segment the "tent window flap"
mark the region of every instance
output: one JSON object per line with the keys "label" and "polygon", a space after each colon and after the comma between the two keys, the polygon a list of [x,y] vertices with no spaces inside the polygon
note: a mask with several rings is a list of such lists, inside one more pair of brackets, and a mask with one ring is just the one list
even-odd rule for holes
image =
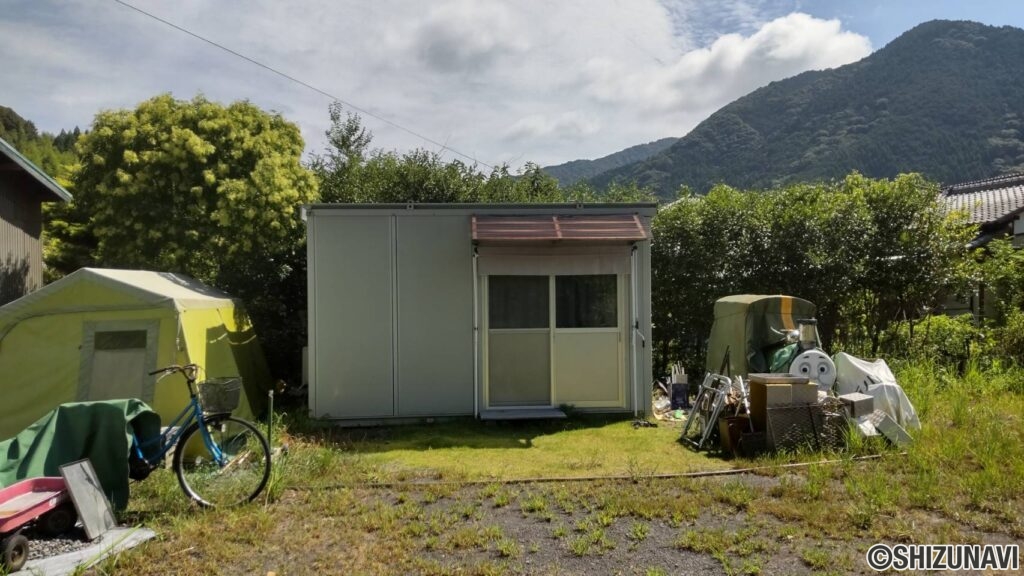
{"label": "tent window flap", "polygon": [[94,350],[113,350],[136,349],[145,349],[147,345],[147,331],[143,330],[133,330],[129,331],[107,331],[95,333]]}

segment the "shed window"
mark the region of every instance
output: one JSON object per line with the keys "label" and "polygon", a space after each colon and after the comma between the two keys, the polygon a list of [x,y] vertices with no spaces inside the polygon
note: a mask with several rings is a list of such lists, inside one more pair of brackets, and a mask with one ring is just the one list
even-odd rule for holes
{"label": "shed window", "polygon": [[617,317],[617,280],[615,275],[577,275],[575,276],[557,276],[555,284],[556,298],[556,328],[613,328],[618,326]]}
{"label": "shed window", "polygon": [[491,329],[525,329],[549,327],[549,278],[545,276],[490,276],[488,282],[489,324]]}
{"label": "shed window", "polygon": [[147,346],[147,331],[143,330],[133,330],[129,331],[115,331],[95,332],[94,350],[108,350],[145,349]]}

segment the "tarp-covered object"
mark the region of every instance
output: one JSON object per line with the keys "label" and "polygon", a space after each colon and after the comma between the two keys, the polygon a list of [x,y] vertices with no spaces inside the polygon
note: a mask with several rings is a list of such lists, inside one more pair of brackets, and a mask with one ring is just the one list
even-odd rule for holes
{"label": "tarp-covered object", "polygon": [[184,377],[176,375],[158,380],[147,372],[172,364],[196,363],[206,371],[200,378],[243,377],[244,392],[237,416],[248,417],[262,413],[271,379],[261,350],[247,315],[231,296],[184,275],[146,271],[84,268],[0,308],[0,426],[0,438],[10,437],[62,403],[131,398],[138,398],[149,404],[166,421],[172,420],[189,401]]}
{"label": "tarp-covered object", "polygon": [[785,339],[779,332],[796,329],[798,319],[814,318],[816,308],[813,303],[796,297],[781,295],[734,295],[717,300],[714,307],[714,320],[708,344],[706,369],[714,373],[719,373],[727,348],[730,359],[728,368],[729,374],[745,376],[750,373],[768,373],[770,357],[765,357],[765,348],[778,344]]}
{"label": "tarp-covered object", "polygon": [[837,374],[836,391],[840,395],[858,392],[872,396],[874,400],[874,408],[885,412],[905,429],[921,429],[920,421],[910,401],[885,361],[880,359],[868,361],[840,352],[835,355],[834,359]]}
{"label": "tarp-covered object", "polygon": [[86,458],[91,461],[104,492],[116,508],[122,509],[127,505],[129,494],[128,462],[132,429],[142,441],[159,435],[160,417],[144,403],[136,399],[65,404],[55,409],[10,439],[0,442],[0,485],[7,486],[24,479],[45,476],[60,476],[60,466]]}

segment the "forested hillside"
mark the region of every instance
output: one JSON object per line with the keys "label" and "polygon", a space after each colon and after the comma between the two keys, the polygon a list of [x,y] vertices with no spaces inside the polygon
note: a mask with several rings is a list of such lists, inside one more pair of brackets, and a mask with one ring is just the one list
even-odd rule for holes
{"label": "forested hillside", "polygon": [[592,177],[609,170],[644,160],[666,149],[676,142],[679,138],[669,137],[644,144],[636,145],[615,153],[593,160],[575,160],[557,165],[544,167],[543,171],[558,180],[561,186],[569,186],[578,181]]}
{"label": "forested hillside", "polygon": [[56,178],[62,166],[74,161],[73,146],[81,132],[77,127],[71,131],[62,130],[57,136],[45,133],[39,133],[33,123],[23,118],[11,108],[0,106],[0,136],[50,175]]}
{"label": "forested hillside", "polygon": [[670,148],[643,161],[605,172],[589,180],[600,187],[613,182],[633,182],[652,187],[661,198],[672,198],[682,185],[702,193],[718,182],[744,188],[767,187],[794,182],[837,179],[855,169],[870,177],[891,177],[902,172],[920,172],[930,179],[949,183],[1024,169],[1024,30],[1011,27],[993,27],[966,21],[933,21],[919,25],[861,61],[830,70],[809,72],[770,84],[720,109]]}

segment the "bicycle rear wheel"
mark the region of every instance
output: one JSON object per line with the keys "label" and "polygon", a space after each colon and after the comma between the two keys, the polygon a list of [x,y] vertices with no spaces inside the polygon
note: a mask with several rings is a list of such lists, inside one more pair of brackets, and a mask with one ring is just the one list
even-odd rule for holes
{"label": "bicycle rear wheel", "polygon": [[[191,425],[184,433],[175,450],[173,465],[183,491],[200,505],[208,507],[222,507],[242,504],[253,500],[264,488],[269,478],[271,463],[269,446],[264,436],[250,423],[244,420],[225,415],[205,418],[203,423],[209,438],[208,444],[198,422]],[[220,463],[213,455],[218,450],[223,458]]]}

